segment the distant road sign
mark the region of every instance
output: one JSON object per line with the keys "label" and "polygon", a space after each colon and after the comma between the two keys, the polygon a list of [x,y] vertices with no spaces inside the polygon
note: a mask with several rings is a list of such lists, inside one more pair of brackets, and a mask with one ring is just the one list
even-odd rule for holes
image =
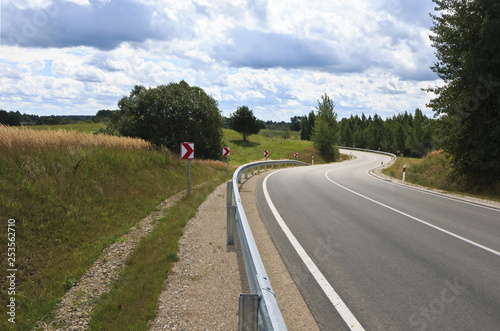
{"label": "distant road sign", "polygon": [[266,149],[264,152],[264,157],[268,157],[269,155],[269,153]]}
{"label": "distant road sign", "polygon": [[294,154],[295,159],[296,158],[298,157],[298,153],[296,151]]}
{"label": "distant road sign", "polygon": [[194,143],[190,143],[184,142],[186,143],[181,143],[181,159],[193,159],[194,157]]}
{"label": "distant road sign", "polygon": [[223,156],[230,156],[230,147],[223,147]]}

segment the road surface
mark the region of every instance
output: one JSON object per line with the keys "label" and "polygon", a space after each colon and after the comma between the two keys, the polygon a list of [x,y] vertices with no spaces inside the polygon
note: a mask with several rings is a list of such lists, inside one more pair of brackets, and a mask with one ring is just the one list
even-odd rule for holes
{"label": "road surface", "polygon": [[257,192],[257,202],[261,216],[281,256],[321,329],[328,330],[500,330],[500,210],[464,202],[390,183],[371,176],[367,170],[389,161],[389,157],[372,153],[353,151],[354,160],[333,164],[289,169],[273,172],[265,176]]}

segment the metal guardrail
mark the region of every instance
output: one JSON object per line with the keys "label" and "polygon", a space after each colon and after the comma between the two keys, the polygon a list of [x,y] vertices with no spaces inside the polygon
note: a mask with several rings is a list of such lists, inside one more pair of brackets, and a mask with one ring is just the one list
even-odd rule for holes
{"label": "metal guardrail", "polygon": [[[265,161],[249,163],[239,167],[233,175],[232,182],[228,182],[227,187],[227,245],[234,244],[235,223],[238,230],[239,236],[251,291],[252,295],[240,295],[239,300],[240,306],[239,323],[238,330],[287,330],[286,326],[278,306],[275,295],[273,291],[263,263],[259,253],[246,216],[242,204],[237,184],[241,183],[241,177],[244,173],[245,178],[248,178],[248,171],[254,174],[255,168],[260,174],[261,168],[267,169],[269,166],[273,169],[276,164],[278,167],[292,165],[308,165],[307,163],[291,160],[280,160],[278,161]],[[256,307],[259,312],[254,312]],[[237,183],[235,188],[233,183]],[[254,303],[258,300],[258,304]]]}
{"label": "metal guardrail", "polygon": [[397,156],[396,155],[392,153],[375,150],[367,149],[356,148],[350,147],[346,147],[338,146],[339,149],[353,150],[370,152],[375,153],[386,155],[397,158]]}

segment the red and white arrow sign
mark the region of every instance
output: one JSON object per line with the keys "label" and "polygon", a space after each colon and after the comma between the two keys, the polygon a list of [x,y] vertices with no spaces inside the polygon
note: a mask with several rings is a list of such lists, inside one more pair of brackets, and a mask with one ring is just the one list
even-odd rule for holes
{"label": "red and white arrow sign", "polygon": [[264,157],[268,157],[269,155],[269,153],[266,149],[264,152]]}
{"label": "red and white arrow sign", "polygon": [[298,153],[296,151],[294,154],[295,159],[296,158],[298,157]]}
{"label": "red and white arrow sign", "polygon": [[181,143],[181,159],[193,159],[194,157],[194,143]]}
{"label": "red and white arrow sign", "polygon": [[223,156],[230,156],[230,147],[223,147]]}

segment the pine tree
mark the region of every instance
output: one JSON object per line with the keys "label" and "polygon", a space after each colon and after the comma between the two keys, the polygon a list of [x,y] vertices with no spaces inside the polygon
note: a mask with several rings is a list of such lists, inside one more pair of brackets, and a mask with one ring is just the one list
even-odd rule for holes
{"label": "pine tree", "polygon": [[438,61],[432,68],[444,82],[444,86],[427,88],[427,91],[435,93],[437,97],[432,100],[429,105],[441,118],[442,142],[445,150],[452,155],[454,169],[470,183],[493,184],[492,178],[500,178],[497,174],[500,170],[500,3],[496,0],[434,0],[441,15],[432,15],[434,24],[430,38],[435,49]]}

